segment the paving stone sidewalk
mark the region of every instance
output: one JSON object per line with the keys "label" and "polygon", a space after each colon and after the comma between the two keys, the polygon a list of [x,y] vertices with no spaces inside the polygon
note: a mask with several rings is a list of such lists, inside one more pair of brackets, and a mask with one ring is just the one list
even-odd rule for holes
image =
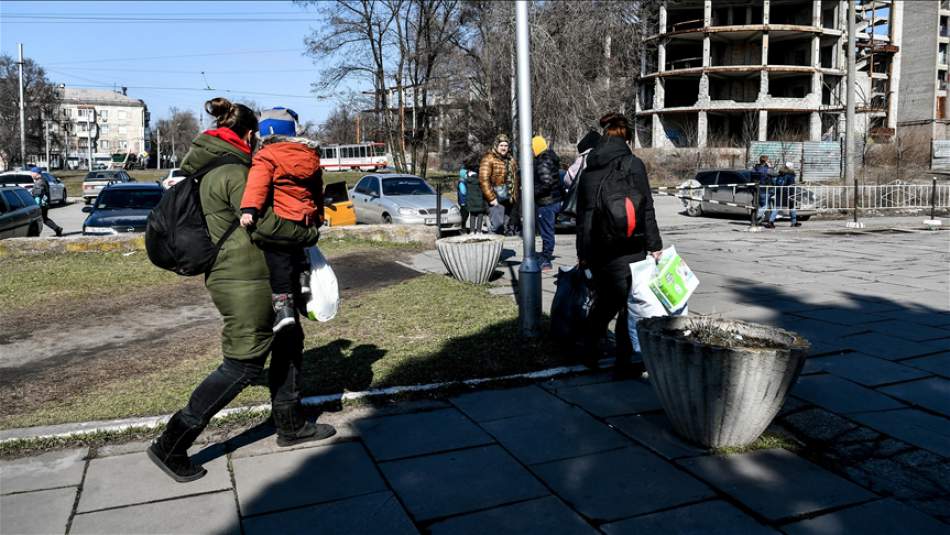
{"label": "paving stone sidewalk", "polygon": [[[192,453],[209,469],[206,478],[190,484],[175,484],[148,461],[141,443],[106,448],[71,450],[0,462],[0,533],[545,533],[950,533],[950,289],[950,232],[834,235],[834,228],[747,234],[725,219],[713,225],[664,225],[664,240],[675,245],[703,282],[690,304],[691,311],[751,320],[799,331],[814,342],[813,356],[771,431],[799,445],[792,451],[772,448],[724,456],[681,441],[671,429],[648,381],[613,381],[608,373],[592,373],[513,388],[474,391],[439,401],[399,403],[385,408],[360,408],[321,416],[341,431],[333,440],[289,449],[277,448],[271,429],[255,428],[222,444],[198,444]],[[512,240],[508,274],[495,282],[494,293],[516,292],[517,242]],[[556,264],[573,265],[571,236],[560,236]],[[548,303],[553,296],[554,276],[544,275],[544,290]],[[417,257],[417,267],[425,268],[432,255]]]}

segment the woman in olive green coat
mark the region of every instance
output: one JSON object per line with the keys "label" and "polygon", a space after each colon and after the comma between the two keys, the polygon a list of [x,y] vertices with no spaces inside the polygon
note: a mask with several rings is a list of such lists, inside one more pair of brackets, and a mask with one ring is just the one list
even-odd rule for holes
{"label": "woman in olive green coat", "polygon": [[[187,450],[216,413],[220,411],[260,374],[270,353],[269,381],[272,403],[272,412],[280,446],[287,446],[306,441],[326,438],[336,433],[332,426],[312,423],[304,418],[299,400],[299,388],[304,333],[298,324],[275,335],[272,330],[273,316],[268,271],[262,251],[251,241],[289,237],[301,242],[316,243],[319,234],[315,228],[306,229],[307,236],[281,236],[291,231],[301,232],[299,226],[283,228],[270,209],[260,219],[257,232],[253,236],[239,229],[231,234],[221,247],[214,265],[206,277],[206,286],[224,321],[222,336],[223,363],[195,389],[186,407],[174,414],[163,433],[148,449],[148,456],[172,478],[180,482],[194,481],[207,473],[202,467],[194,465],[187,454]],[[200,186],[201,204],[212,240],[216,243],[237,218],[251,160],[252,145],[258,126],[254,112],[242,105],[218,98],[206,102],[206,110],[217,119],[217,128],[199,134],[182,163],[182,169],[190,175],[222,155],[236,156],[242,163],[228,163],[215,168],[202,178]]]}

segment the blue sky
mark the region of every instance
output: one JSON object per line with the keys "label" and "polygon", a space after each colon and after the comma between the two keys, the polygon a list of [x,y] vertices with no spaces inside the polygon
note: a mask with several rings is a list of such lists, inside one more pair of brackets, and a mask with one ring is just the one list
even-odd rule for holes
{"label": "blue sky", "polygon": [[152,114],[152,126],[173,106],[200,112],[204,101],[216,95],[240,102],[250,99],[265,107],[280,105],[295,109],[303,120],[323,121],[335,104],[333,96],[318,99],[311,91],[311,83],[317,79],[320,66],[304,53],[304,39],[319,22],[313,7],[305,9],[288,1],[224,2],[72,2],[4,1],[0,3],[0,47],[3,53],[17,57],[17,43],[23,42],[25,56],[44,66],[51,81],[77,87],[100,87],[127,86],[129,96],[144,99]]}

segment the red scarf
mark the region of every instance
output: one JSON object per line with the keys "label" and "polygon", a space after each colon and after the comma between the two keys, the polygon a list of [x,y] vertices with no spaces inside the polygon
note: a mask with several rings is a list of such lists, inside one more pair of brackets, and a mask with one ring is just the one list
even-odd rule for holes
{"label": "red scarf", "polygon": [[225,127],[221,127],[213,130],[208,130],[204,132],[207,135],[221,139],[227,142],[240,150],[246,154],[251,154],[251,148],[246,142],[233,131],[229,128]]}

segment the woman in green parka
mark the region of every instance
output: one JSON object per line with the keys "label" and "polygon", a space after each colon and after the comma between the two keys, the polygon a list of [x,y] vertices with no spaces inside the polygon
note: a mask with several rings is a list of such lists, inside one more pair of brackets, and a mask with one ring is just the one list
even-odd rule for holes
{"label": "woman in green parka", "polygon": [[[272,331],[273,315],[268,271],[262,251],[251,240],[279,239],[283,228],[271,210],[267,210],[260,219],[254,236],[238,228],[223,244],[205,283],[215,305],[223,317],[222,345],[223,363],[193,391],[187,406],[172,416],[164,432],[148,449],[148,456],[173,479],[180,482],[193,481],[203,476],[207,470],[192,463],[186,451],[217,412],[221,410],[259,375],[270,354],[269,379],[273,417],[280,447],[327,438],[335,433],[333,426],[311,423],[304,418],[299,399],[299,387],[304,335],[299,323],[276,334]],[[217,128],[198,135],[182,163],[182,170],[190,175],[218,157],[229,154],[244,162],[224,164],[207,173],[201,181],[200,194],[202,208],[212,240],[216,242],[240,216],[240,206],[258,126],[254,112],[242,104],[233,104],[222,97],[206,102],[205,110],[216,119]],[[293,236],[298,242],[316,243],[318,236],[317,228],[310,228],[308,237]],[[300,232],[300,226],[283,230]]]}

